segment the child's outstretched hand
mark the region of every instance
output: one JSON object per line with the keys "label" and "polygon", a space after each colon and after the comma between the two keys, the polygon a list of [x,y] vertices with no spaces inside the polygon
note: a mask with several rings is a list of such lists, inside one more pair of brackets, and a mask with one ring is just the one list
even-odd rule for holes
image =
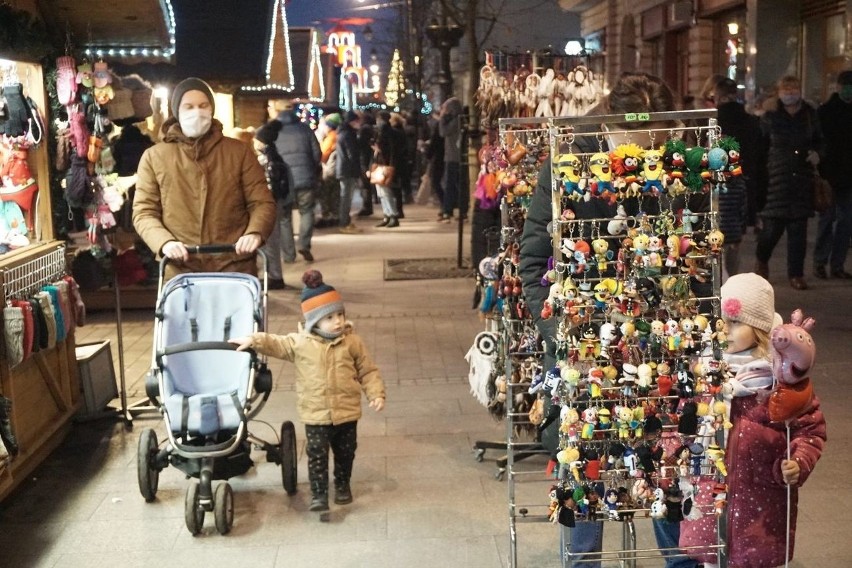
{"label": "child's outstretched hand", "polygon": [[781,471],[784,481],[789,485],[796,485],[798,482],[800,471],[800,467],[797,461],[793,460],[783,460],[781,463]]}
{"label": "child's outstretched hand", "polygon": [[228,339],[230,340],[227,342],[237,345],[237,351],[244,351],[251,347],[252,339],[249,335],[244,337]]}
{"label": "child's outstretched hand", "polygon": [[373,408],[377,413],[383,410],[385,402],[385,398],[376,398],[369,402],[369,407]]}

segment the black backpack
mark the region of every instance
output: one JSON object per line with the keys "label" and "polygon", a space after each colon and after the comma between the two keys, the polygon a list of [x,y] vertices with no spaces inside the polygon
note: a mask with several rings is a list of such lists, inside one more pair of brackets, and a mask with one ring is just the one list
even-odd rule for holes
{"label": "black backpack", "polygon": [[274,144],[268,144],[263,152],[267,158],[266,169],[267,181],[275,199],[284,199],[290,194],[289,168],[275,148]]}

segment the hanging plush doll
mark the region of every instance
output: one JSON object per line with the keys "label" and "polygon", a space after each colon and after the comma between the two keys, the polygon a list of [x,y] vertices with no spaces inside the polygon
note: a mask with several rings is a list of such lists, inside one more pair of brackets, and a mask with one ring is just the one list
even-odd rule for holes
{"label": "hanging plush doll", "polygon": [[697,193],[702,192],[706,189],[705,183],[710,179],[710,173],[707,168],[708,164],[707,150],[702,147],[687,148],[684,160],[687,170],[684,180],[685,184],[689,191]]}
{"label": "hanging plush doll", "polygon": [[477,335],[473,344],[465,356],[470,365],[469,380],[471,392],[479,403],[487,407],[489,403],[489,397],[487,391],[488,384],[491,378],[497,354],[498,339],[495,333],[482,331]]}
{"label": "hanging plush doll", "polygon": [[589,159],[589,171],[592,176],[592,182],[591,184],[593,196],[608,200],[613,205],[617,197],[612,183],[613,178],[611,164],[609,155],[603,152],[599,152],[593,154]]}
{"label": "hanging plush doll", "polygon": [[726,183],[726,177],[725,173],[728,163],[728,153],[722,148],[718,146],[713,146],[707,154],[708,167],[715,190],[726,194],[728,190]]}
{"label": "hanging plush doll", "polygon": [[618,191],[619,197],[631,197],[637,195],[639,188],[638,184],[640,168],[642,159],[643,149],[634,143],[628,144],[619,144],[609,155],[613,174],[617,176],[613,184]]}
{"label": "hanging plush doll", "polygon": [[585,192],[586,180],[582,179],[582,165],[580,159],[575,155],[571,153],[557,154],[553,161],[553,172],[557,179],[561,182],[564,195],[570,199],[578,201],[582,198]]}
{"label": "hanging plush doll", "polygon": [[665,146],[658,147],[643,151],[641,155],[642,161],[642,176],[643,184],[641,190],[643,194],[651,194],[656,196],[664,191],[663,182],[665,171],[664,173],[663,165]]}
{"label": "hanging plush doll", "polygon": [[686,146],[682,140],[678,139],[670,139],[666,141],[663,159],[663,166],[665,171],[664,180],[667,191],[671,197],[675,197],[684,193],[685,189],[683,182],[685,162]]}
{"label": "hanging plush doll", "polygon": [[719,141],[719,147],[726,151],[728,155],[728,160],[726,173],[728,177],[738,176],[742,174],[742,169],[739,162],[740,158],[740,145],[735,138],[728,136],[723,136]]}

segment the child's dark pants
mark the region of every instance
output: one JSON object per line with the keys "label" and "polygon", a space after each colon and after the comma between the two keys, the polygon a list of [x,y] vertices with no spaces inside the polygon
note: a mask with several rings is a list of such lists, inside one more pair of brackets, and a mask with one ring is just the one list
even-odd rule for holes
{"label": "child's dark pants", "polygon": [[336,489],[341,489],[349,486],[357,444],[357,421],[334,425],[305,425],[307,442],[306,451],[308,459],[308,474],[312,492],[314,496],[328,494],[329,447],[334,452],[334,481]]}

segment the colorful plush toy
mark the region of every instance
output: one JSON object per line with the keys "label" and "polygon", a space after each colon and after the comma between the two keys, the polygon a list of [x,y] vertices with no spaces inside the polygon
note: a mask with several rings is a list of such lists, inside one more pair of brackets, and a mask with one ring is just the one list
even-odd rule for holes
{"label": "colorful plush toy", "polygon": [[656,195],[664,191],[663,181],[665,173],[663,166],[665,146],[658,147],[643,151],[641,156],[643,161],[642,168],[642,178],[644,182],[641,189],[641,193]]}
{"label": "colorful plush toy", "polygon": [[689,191],[697,193],[705,191],[705,183],[709,180],[711,175],[708,169],[708,163],[707,150],[702,147],[692,147],[687,149],[684,159],[687,170],[684,180],[685,184]]}
{"label": "colorful plush toy", "polygon": [[589,171],[592,176],[592,184],[593,194],[597,197],[604,199],[614,204],[616,199],[616,194],[612,184],[613,176],[609,154],[600,152],[592,155],[589,160]]}
{"label": "colorful plush toy", "polygon": [[642,148],[635,144],[631,143],[629,144],[620,144],[610,153],[609,157],[613,173],[618,177],[614,180],[614,184],[618,190],[620,196],[635,196],[639,188],[638,183],[641,158],[643,152]]}
{"label": "colorful plush toy", "polygon": [[582,165],[580,159],[574,154],[568,153],[556,155],[553,161],[553,172],[557,179],[561,182],[564,195],[570,199],[578,201],[585,195],[585,181],[582,177]]}

